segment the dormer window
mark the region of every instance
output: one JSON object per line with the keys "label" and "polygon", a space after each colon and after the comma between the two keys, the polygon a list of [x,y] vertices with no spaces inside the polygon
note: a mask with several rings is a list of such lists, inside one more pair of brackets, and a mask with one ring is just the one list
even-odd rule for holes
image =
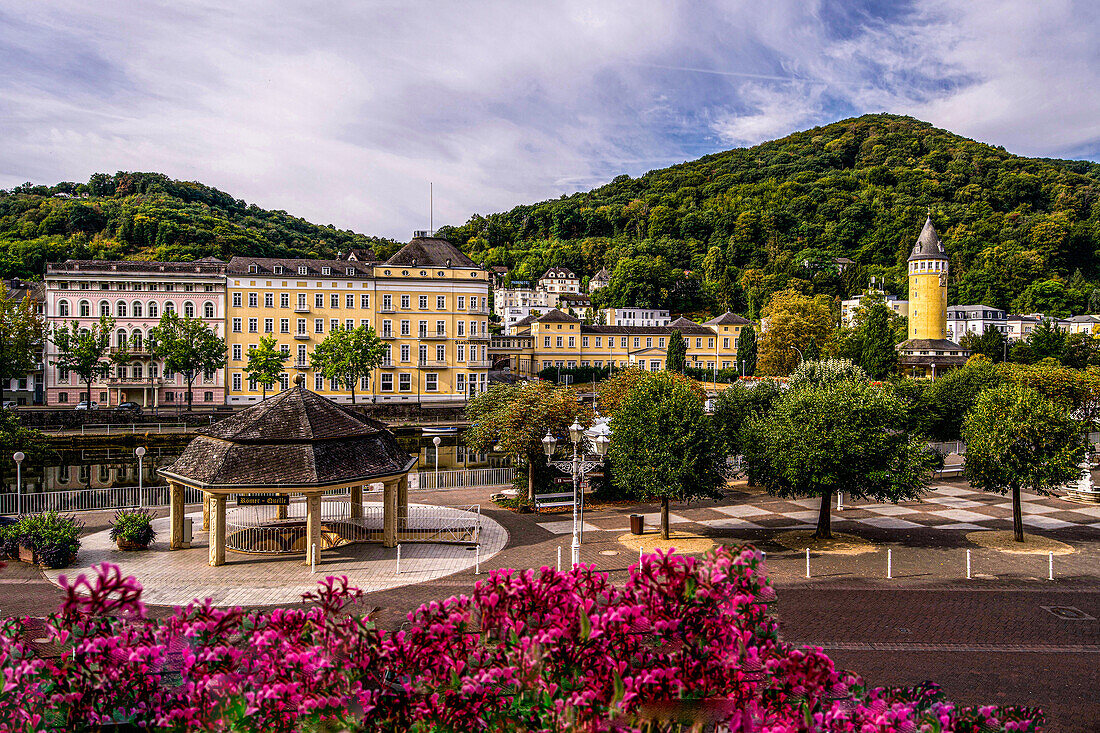
{"label": "dormer window", "polygon": [[347,268],[346,269],[346,275],[350,276],[354,275],[356,271],[353,267],[349,267]]}
{"label": "dormer window", "polygon": [[322,274],[325,275],[330,275],[331,273],[331,268],[326,266],[322,267]]}
{"label": "dormer window", "polygon": [[284,270],[283,266],[281,265],[274,265],[273,270],[274,274],[283,274]]}
{"label": "dormer window", "polygon": [[254,264],[250,264],[248,267],[248,271],[250,274],[254,274],[258,272],[258,267]]}
{"label": "dormer window", "polygon": [[298,274],[301,275],[306,275],[308,271],[307,267],[303,265],[298,267]]}

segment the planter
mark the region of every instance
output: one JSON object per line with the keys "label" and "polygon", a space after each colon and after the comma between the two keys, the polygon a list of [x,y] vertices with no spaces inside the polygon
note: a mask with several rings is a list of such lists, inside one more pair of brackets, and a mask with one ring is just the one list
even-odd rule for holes
{"label": "planter", "polygon": [[128,540],[119,537],[116,541],[116,545],[119,550],[126,551],[131,551],[144,550],[148,548],[148,543],[144,544]]}
{"label": "planter", "polygon": [[38,558],[33,548],[20,544],[18,550],[18,559],[23,562],[31,564],[38,564]]}

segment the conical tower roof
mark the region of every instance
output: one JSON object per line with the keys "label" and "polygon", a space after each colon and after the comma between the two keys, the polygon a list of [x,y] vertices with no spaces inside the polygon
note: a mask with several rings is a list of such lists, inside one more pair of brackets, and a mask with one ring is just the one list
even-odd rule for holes
{"label": "conical tower roof", "polygon": [[908,260],[911,261],[919,259],[948,259],[941,241],[929,216],[926,221]]}

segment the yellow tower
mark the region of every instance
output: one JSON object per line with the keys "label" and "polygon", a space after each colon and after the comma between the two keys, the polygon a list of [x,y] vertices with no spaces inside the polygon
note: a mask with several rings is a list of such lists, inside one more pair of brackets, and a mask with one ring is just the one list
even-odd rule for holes
{"label": "yellow tower", "polygon": [[908,335],[909,340],[946,340],[947,283],[948,271],[948,258],[929,216],[908,259],[909,302]]}

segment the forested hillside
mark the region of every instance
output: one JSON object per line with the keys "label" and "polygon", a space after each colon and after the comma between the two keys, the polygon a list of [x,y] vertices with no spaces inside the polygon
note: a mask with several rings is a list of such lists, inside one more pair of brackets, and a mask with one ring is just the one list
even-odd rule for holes
{"label": "forested hillside", "polygon": [[399,246],[394,242],[310,223],[281,211],[267,211],[202,184],[172,180],[162,174],[120,172],[113,175],[94,174],[87,184],[63,183],[48,187],[25,184],[10,191],[0,191],[0,276],[30,278],[43,274],[44,263],[74,258],[189,260],[211,255],[227,260],[233,255],[327,257],[354,247],[371,248],[386,258]]}
{"label": "forested hillside", "polygon": [[[1100,204],[1097,200],[1100,165],[1088,162],[1025,158],[961,137],[912,118],[870,114],[802,132],[750,148],[727,151],[632,179],[623,175],[601,188],[488,216],[474,216],[465,225],[439,230],[484,265],[509,265],[515,279],[537,278],[549,265],[563,264],[588,277],[605,265],[612,274],[612,285],[599,293],[599,300],[615,305],[668,305],[676,310],[730,309],[755,315],[771,293],[789,286],[808,294],[845,296],[865,289],[870,276],[885,278],[889,291],[906,296],[905,260],[929,209],[951,257],[950,303],[983,303],[1022,312],[1079,313],[1100,309]],[[840,275],[832,260],[848,257],[858,264]]]}

